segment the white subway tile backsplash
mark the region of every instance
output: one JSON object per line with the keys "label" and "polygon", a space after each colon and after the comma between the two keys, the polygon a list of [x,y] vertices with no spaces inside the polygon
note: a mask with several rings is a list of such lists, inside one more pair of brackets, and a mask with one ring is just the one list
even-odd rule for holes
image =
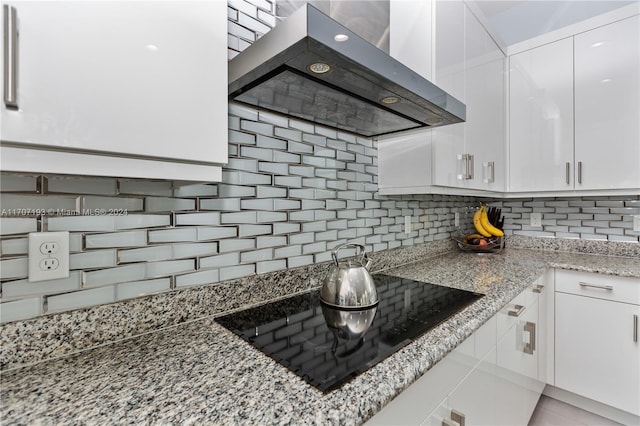
{"label": "white subway tile backsplash", "polygon": [[[329,261],[331,250],[346,241],[366,244],[367,250],[378,251],[449,238],[453,225],[452,211],[463,212],[466,206],[477,206],[478,201],[467,197],[432,195],[379,196],[377,185],[377,143],[372,140],[233,102],[229,104],[228,165],[223,166],[223,182],[213,184],[183,184],[178,182],[119,179],[47,176],[16,177],[2,182],[2,208],[37,208],[53,210],[45,215],[55,226],[77,226],[69,237],[75,265],[75,282],[45,283],[29,290],[14,283],[26,280],[26,274],[3,283],[5,301],[12,293],[13,301],[34,300],[36,305],[28,317],[40,315],[40,298],[47,297],[49,312],[99,304],[177,287],[212,284],[224,280]],[[640,214],[640,196],[626,197],[544,197],[490,202],[504,211],[508,233],[557,238],[600,238],[612,241],[640,242],[640,233],[631,231],[630,215]],[[256,40],[272,21],[275,5],[265,0],[231,0],[228,10],[229,57]],[[24,222],[1,222],[3,260],[24,259],[26,234],[39,229],[35,213]],[[543,213],[543,228],[532,229],[527,224],[531,212]],[[126,210],[127,215],[96,215],[81,208]],[[405,235],[403,215],[412,215],[414,232]],[[1,219],[26,219],[17,213]],[[79,291],[79,276],[83,276],[85,289]],[[254,32],[237,22],[260,28]],[[143,209],[159,214],[135,214]],[[112,265],[115,251],[118,255],[118,266]],[[44,187],[44,196],[33,193]],[[46,188],[62,195],[49,195]]]}
{"label": "white subway tile backsplash", "polygon": [[118,194],[118,184],[117,179],[113,178],[69,177],[57,177],[48,177],[46,181],[46,192],[51,193],[87,194],[102,195],[107,195],[114,196]]}
{"label": "white subway tile backsplash", "polygon": [[6,282],[2,283],[2,296],[3,300],[60,293],[77,290],[81,288],[81,277],[82,273],[78,271],[71,271],[69,277],[51,280],[36,282],[30,282],[26,279]]}
{"label": "white subway tile backsplash", "polygon": [[48,196],[28,195],[9,193],[4,193],[0,195],[0,204],[6,216],[21,216],[43,214],[61,214],[79,212],[79,197],[69,196]]}
{"label": "white subway tile backsplash", "polygon": [[203,226],[197,228],[197,241],[202,241],[219,240],[219,239],[235,237],[237,236],[238,231],[236,227],[209,227]]}
{"label": "white subway tile backsplash", "polygon": [[287,265],[287,261],[283,259],[281,260],[275,260],[261,261],[257,262],[256,267],[256,274],[260,274],[277,271],[278,270],[286,269]]}
{"label": "white subway tile backsplash", "polygon": [[142,263],[128,265],[112,268],[93,271],[87,271],[83,272],[83,287],[95,287],[124,282],[140,280],[146,278],[146,264]]}
{"label": "white subway tile backsplash", "polygon": [[269,136],[265,135],[258,134],[256,142],[258,147],[262,148],[280,150],[287,150],[288,141],[282,139]]}
{"label": "white subway tile backsplash", "polygon": [[196,210],[196,199],[184,199],[164,197],[146,197],[144,203],[144,210],[147,212],[162,212],[183,211]]}
{"label": "white subway tile backsplash", "polygon": [[22,320],[38,316],[42,314],[42,300],[39,296],[35,298],[30,298],[0,303],[0,322],[3,323]]}
{"label": "white subway tile backsplash", "polygon": [[209,268],[220,268],[225,266],[234,265],[238,265],[240,262],[240,255],[237,251],[232,253],[227,253],[214,256],[200,258],[200,269]]}
{"label": "white subway tile backsplash", "polygon": [[122,194],[141,195],[164,196],[171,196],[173,192],[172,182],[168,181],[146,181],[138,179],[135,180],[121,179],[119,181],[119,193]]}
{"label": "white subway tile backsplash", "polygon": [[29,192],[36,193],[38,188],[38,182],[37,184],[38,176],[19,175],[6,173],[3,173],[0,182],[0,191],[4,193],[7,192]]}
{"label": "white subway tile backsplash", "polygon": [[47,312],[60,312],[75,309],[98,305],[115,302],[115,290],[114,286],[102,287],[79,291],[72,292],[53,296],[46,296]]}
{"label": "white subway tile backsplash", "polygon": [[173,258],[174,253],[171,245],[159,245],[133,249],[117,249],[117,260],[118,264],[123,264],[137,262],[145,262],[165,260],[169,260]]}
{"label": "white subway tile backsplash", "polygon": [[219,282],[219,272],[216,268],[211,270],[198,271],[194,273],[176,276],[175,279],[176,287],[185,287],[197,285],[204,285]]}
{"label": "white subway tile backsplash", "polygon": [[291,257],[287,259],[287,267],[290,268],[294,268],[313,264],[314,260],[313,255],[305,255],[301,256],[297,256]]}
{"label": "white subway tile backsplash", "polygon": [[194,257],[209,256],[218,253],[218,244],[214,242],[206,243],[199,242],[201,243],[177,243],[172,245],[173,258],[178,259],[189,257]]}
{"label": "white subway tile backsplash", "polygon": [[119,248],[143,246],[147,244],[147,230],[137,230],[135,231],[129,231],[100,234],[89,234],[85,235],[85,248],[89,249],[96,248]]}
{"label": "white subway tile backsplash", "polygon": [[272,225],[248,225],[244,224],[238,226],[238,236],[242,238],[251,236],[271,234],[272,232]]}
{"label": "white subway tile backsplash", "polygon": [[193,225],[220,225],[220,212],[212,212],[210,213],[198,213],[176,214],[176,226]]}
{"label": "white subway tile backsplash", "polygon": [[173,229],[157,230],[148,231],[148,235],[149,243],[185,242],[193,242],[198,241],[198,235],[197,228],[177,228]]}
{"label": "white subway tile backsplash", "polygon": [[249,276],[255,274],[255,265],[252,264],[248,265],[243,265],[226,267],[220,268],[219,272],[219,276],[221,281]]}
{"label": "white subway tile backsplash", "polygon": [[185,197],[189,198],[198,197],[203,197],[214,196],[218,195],[218,187],[214,184],[192,184],[188,185],[184,185],[173,188],[173,197]]}
{"label": "white subway tile backsplash", "polygon": [[69,216],[47,217],[46,222],[48,231],[94,231],[115,231],[116,227],[116,220],[117,216],[109,215],[97,215],[95,216]]}
{"label": "white subway tile backsplash", "polygon": [[115,215],[125,215],[129,212],[143,211],[144,205],[144,198],[138,198],[112,197],[90,196],[81,196],[81,211],[89,211],[89,214],[98,214],[102,215],[106,214]]}
{"label": "white subway tile backsplash", "polygon": [[95,250],[79,253],[70,254],[69,259],[69,268],[72,270],[88,270],[100,268],[107,268],[116,266],[117,262],[115,249],[109,249],[107,250]]}
{"label": "white subway tile backsplash", "polygon": [[146,278],[152,278],[176,274],[179,273],[194,272],[196,269],[196,263],[194,259],[185,259],[183,260],[178,260],[158,262],[150,262],[146,263]]}
{"label": "white subway tile backsplash", "polygon": [[24,254],[28,253],[28,238],[11,238],[0,241],[0,255],[5,256],[12,256]]}
{"label": "white subway tile backsplash", "polygon": [[[37,232],[38,228],[38,223],[36,218],[20,217],[16,218],[6,217],[0,217],[0,235],[4,236],[8,235],[12,235],[21,234],[32,232]],[[1,209],[5,210],[4,205]]]}
{"label": "white subway tile backsplash", "polygon": [[28,277],[28,260],[25,256],[20,258],[16,258],[4,259],[0,260],[0,278],[4,280],[6,279],[23,278]]}
{"label": "white subway tile backsplash", "polygon": [[129,215],[115,216],[115,226],[117,230],[123,230],[141,228],[165,227],[171,225],[171,216],[168,214],[163,215],[143,214],[127,214]]}
{"label": "white subway tile backsplash", "polygon": [[268,248],[266,249],[257,250],[246,252],[241,253],[241,258],[240,256],[241,263],[254,263],[260,261],[267,261],[273,259],[273,249]]}
{"label": "white subway tile backsplash", "polygon": [[167,291],[171,289],[169,278],[162,278],[158,279],[134,282],[124,283],[116,285],[116,300],[124,300],[151,294]]}

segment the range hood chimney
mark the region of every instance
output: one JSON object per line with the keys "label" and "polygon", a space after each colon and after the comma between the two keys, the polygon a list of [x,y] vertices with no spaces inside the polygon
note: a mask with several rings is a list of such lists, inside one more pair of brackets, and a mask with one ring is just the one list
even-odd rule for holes
{"label": "range hood chimney", "polygon": [[440,126],[465,121],[466,108],[462,103],[384,52],[309,4],[306,4],[229,62],[229,99],[368,137],[423,127]]}

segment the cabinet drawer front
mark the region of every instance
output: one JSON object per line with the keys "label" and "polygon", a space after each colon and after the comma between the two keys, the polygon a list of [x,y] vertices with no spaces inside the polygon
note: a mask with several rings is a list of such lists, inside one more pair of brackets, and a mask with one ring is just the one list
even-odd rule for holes
{"label": "cabinet drawer front", "polygon": [[630,277],[623,277],[611,275],[561,270],[556,270],[556,291],[561,292],[615,301],[640,305],[640,278]]}
{"label": "cabinet drawer front", "polygon": [[537,301],[537,294],[533,292],[533,286],[525,290],[510,302],[501,310],[496,314],[497,320],[497,338],[500,339],[517,321],[520,318],[525,314],[529,306]]}

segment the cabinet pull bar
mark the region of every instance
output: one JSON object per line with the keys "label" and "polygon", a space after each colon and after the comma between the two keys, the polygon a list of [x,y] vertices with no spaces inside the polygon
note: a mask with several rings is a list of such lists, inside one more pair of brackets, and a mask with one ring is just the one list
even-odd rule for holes
{"label": "cabinet pull bar", "polygon": [[7,107],[14,108],[18,108],[17,97],[17,61],[18,47],[17,12],[14,6],[7,5],[3,5],[4,32],[3,36],[4,50],[4,77],[3,81],[4,97],[4,102]]}
{"label": "cabinet pull bar", "polygon": [[638,341],[638,315],[634,315],[633,334],[633,341],[637,343]]}
{"label": "cabinet pull bar", "polygon": [[520,316],[525,309],[525,306],[521,305],[515,305],[515,310],[510,310],[508,313],[509,316],[518,317]]}
{"label": "cabinet pull bar", "polygon": [[566,164],[566,184],[570,184],[570,164],[568,161]]}
{"label": "cabinet pull bar", "polygon": [[591,284],[584,282],[579,282],[579,285],[582,287],[587,287],[592,288],[601,289],[609,291],[613,291],[613,287],[608,285],[601,285]]}
{"label": "cabinet pull bar", "polygon": [[523,352],[527,354],[533,355],[536,348],[536,324],[531,322],[526,322],[524,326],[524,331],[529,332],[529,342],[524,345]]}
{"label": "cabinet pull bar", "polygon": [[582,163],[580,160],[578,163],[578,183],[581,184],[582,184]]}
{"label": "cabinet pull bar", "polygon": [[533,292],[536,293],[542,293],[543,288],[544,290],[544,285],[537,285],[533,288]]}
{"label": "cabinet pull bar", "polygon": [[451,420],[452,420],[460,425],[458,426],[465,426],[465,415],[462,413],[452,408],[451,413]]}
{"label": "cabinet pull bar", "polygon": [[474,156],[470,154],[469,153],[468,159],[469,157],[469,170],[468,175],[470,180],[473,180],[474,178]]}
{"label": "cabinet pull bar", "polygon": [[447,419],[443,419],[442,422],[442,426],[455,426],[453,422],[451,420]]}

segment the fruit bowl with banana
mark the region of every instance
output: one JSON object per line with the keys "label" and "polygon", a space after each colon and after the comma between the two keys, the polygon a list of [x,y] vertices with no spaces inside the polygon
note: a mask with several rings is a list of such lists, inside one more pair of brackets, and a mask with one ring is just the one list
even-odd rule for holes
{"label": "fruit bowl with banana", "polygon": [[496,208],[487,208],[486,204],[482,203],[481,207],[473,215],[473,225],[475,232],[468,234],[455,236],[454,239],[459,247],[462,251],[478,253],[496,253],[501,251],[504,247],[504,233],[502,230],[504,219],[501,215],[501,210]]}

